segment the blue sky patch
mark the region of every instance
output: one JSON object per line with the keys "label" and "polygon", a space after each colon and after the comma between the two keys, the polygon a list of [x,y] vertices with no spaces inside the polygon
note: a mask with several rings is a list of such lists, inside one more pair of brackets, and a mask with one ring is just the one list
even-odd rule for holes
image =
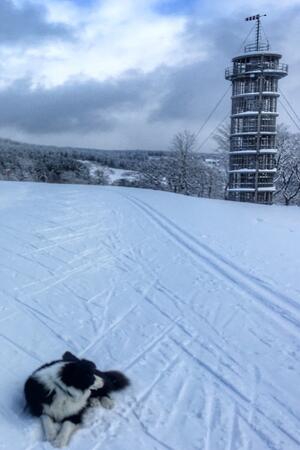
{"label": "blue sky patch", "polygon": [[72,2],[80,6],[85,7],[89,7],[94,4],[96,0],[72,0]]}
{"label": "blue sky patch", "polygon": [[159,13],[167,15],[178,14],[187,13],[191,12],[194,8],[199,2],[199,0],[161,0],[157,2],[156,9]]}

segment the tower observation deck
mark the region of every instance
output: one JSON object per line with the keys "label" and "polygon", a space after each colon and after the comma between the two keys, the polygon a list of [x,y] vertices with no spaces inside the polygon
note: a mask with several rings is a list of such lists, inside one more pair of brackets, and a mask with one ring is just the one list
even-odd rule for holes
{"label": "tower observation deck", "polygon": [[256,20],[255,42],[245,45],[243,53],[232,59],[233,65],[225,70],[225,78],[232,82],[232,98],[229,167],[228,199],[239,201],[271,204],[275,188],[274,183],[274,178],[276,171],[276,129],[278,90],[278,80],[288,74],[288,65],[280,63],[281,55],[271,51],[268,41],[262,39],[261,22],[261,15],[255,15],[245,20]]}

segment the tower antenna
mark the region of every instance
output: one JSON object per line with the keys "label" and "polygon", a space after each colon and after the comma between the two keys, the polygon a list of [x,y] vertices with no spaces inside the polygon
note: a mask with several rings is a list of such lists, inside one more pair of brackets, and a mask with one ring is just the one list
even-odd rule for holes
{"label": "tower antenna", "polygon": [[256,15],[247,17],[247,18],[244,19],[247,21],[251,21],[256,20],[256,42],[255,46],[256,51],[258,51],[260,50],[260,46],[261,34],[261,18],[266,16],[266,14],[261,15],[259,14]]}

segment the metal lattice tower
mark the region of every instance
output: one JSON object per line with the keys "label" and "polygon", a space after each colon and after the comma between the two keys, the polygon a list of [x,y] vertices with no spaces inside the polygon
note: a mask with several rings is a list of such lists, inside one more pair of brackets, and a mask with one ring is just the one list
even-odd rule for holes
{"label": "metal lattice tower", "polygon": [[262,37],[261,20],[261,14],[246,18],[246,21],[256,20],[255,40],[244,47],[244,53],[233,58],[233,65],[225,70],[225,79],[232,81],[232,99],[229,170],[228,198],[231,200],[271,204],[274,190],[274,176],[276,172],[276,129],[278,90],[278,80],[288,74],[288,66],[279,62],[281,55],[270,51],[269,42]]}

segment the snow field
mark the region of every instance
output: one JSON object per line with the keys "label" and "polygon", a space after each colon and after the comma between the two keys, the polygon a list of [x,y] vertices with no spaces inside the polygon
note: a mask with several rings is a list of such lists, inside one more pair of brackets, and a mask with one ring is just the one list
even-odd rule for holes
{"label": "snow field", "polygon": [[299,449],[300,445],[299,371],[300,367],[300,288],[298,271],[300,260],[300,208],[271,207],[192,198],[162,192],[121,188],[0,182],[0,343],[0,374],[2,393],[0,400],[0,449],[34,450],[51,449],[50,444],[43,442],[39,422],[23,414],[22,387],[25,379],[38,365],[58,357],[66,350],[95,361],[100,369],[121,369],[132,379],[132,387],[116,397],[116,408],[110,411],[100,409],[91,414],[84,429],[74,436],[69,449],[104,450],[219,450]]}

